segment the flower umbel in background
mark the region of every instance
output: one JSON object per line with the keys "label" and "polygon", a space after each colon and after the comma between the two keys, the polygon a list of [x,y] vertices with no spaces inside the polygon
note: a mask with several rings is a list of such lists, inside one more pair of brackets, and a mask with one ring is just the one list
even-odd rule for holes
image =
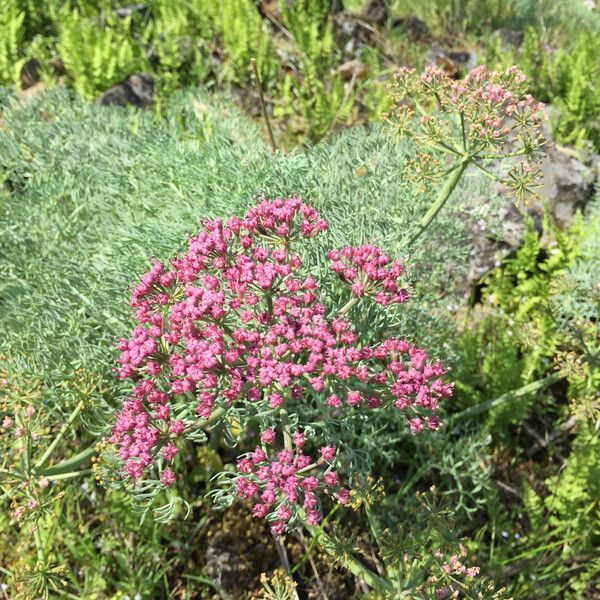
{"label": "flower umbel in background", "polygon": [[[502,73],[489,71],[483,66],[477,67],[460,80],[453,80],[441,68],[430,66],[420,75],[412,68],[400,68],[390,89],[396,106],[387,117],[400,134],[411,137],[423,151],[405,166],[405,178],[424,184],[438,178],[443,184],[429,210],[415,227],[402,241],[408,247],[420,236],[448,199],[470,164],[504,185],[520,199],[535,195],[536,182],[540,174],[539,164],[540,152],[545,140],[540,130],[544,105],[526,93],[526,78],[517,67],[511,67]],[[500,163],[500,173],[504,168],[501,162],[510,158],[512,165],[505,174],[499,174],[489,168],[492,161]],[[437,159],[440,154],[448,156],[448,165]]]}

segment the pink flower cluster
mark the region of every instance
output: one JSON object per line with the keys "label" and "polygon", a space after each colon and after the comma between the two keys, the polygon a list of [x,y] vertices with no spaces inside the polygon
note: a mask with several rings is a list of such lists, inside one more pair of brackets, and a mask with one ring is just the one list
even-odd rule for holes
{"label": "pink flower cluster", "polygon": [[286,449],[278,452],[275,457],[269,457],[263,448],[257,447],[254,452],[239,461],[237,467],[240,474],[235,483],[235,492],[237,496],[254,502],[253,511],[254,516],[262,518],[272,515],[271,529],[275,535],[281,535],[291,518],[296,515],[300,505],[305,512],[307,524],[318,525],[323,517],[319,509],[318,492],[327,492],[339,502],[346,505],[349,500],[349,490],[340,487],[339,478],[336,472],[328,468],[335,455],[335,447],[329,446],[321,447],[319,460],[313,463],[309,455],[301,453],[304,442],[303,434],[297,432],[294,436],[295,452]]}
{"label": "pink flower cluster", "polygon": [[400,277],[404,271],[404,267],[400,261],[393,261],[390,266],[390,258],[382,253],[380,249],[371,245],[364,245],[359,247],[347,246],[340,251],[335,249],[328,252],[328,257],[331,261],[331,269],[345,281],[351,284],[352,294],[358,297],[373,295],[375,302],[383,305],[406,302],[409,298],[408,291],[401,286]]}
{"label": "pink flower cluster", "polygon": [[524,91],[525,75],[516,67],[511,67],[502,74],[488,71],[484,65],[471,70],[461,81],[451,80],[444,71],[434,66],[427,66],[421,77],[424,86],[435,93],[442,111],[457,111],[462,113],[467,135],[488,145],[498,146],[508,140],[511,134],[520,134],[525,123],[532,127],[540,123],[544,105],[535,101],[533,97]]}
{"label": "pink flower cluster", "polygon": [[[460,153],[467,152],[478,159],[494,158],[507,153],[505,145],[509,141],[527,159],[536,159],[536,153],[544,141],[540,131],[544,105],[526,93],[526,77],[517,67],[511,67],[500,73],[488,70],[482,65],[472,70],[461,80],[454,80],[439,67],[429,65],[419,77],[414,69],[401,67],[395,76],[397,87],[396,99],[398,106],[394,111],[403,132],[413,136],[417,140],[424,138],[447,150]],[[407,126],[417,111],[422,132],[416,131],[414,126]],[[456,116],[460,122],[461,132],[456,133]],[[424,107],[434,108],[438,110],[424,110]],[[405,102],[406,97],[414,103]],[[454,138],[457,142],[452,149]]]}
{"label": "pink flower cluster", "polygon": [[[361,343],[350,321],[340,316],[329,317],[315,278],[302,273],[302,260],[291,248],[293,242],[309,239],[328,228],[317,211],[297,198],[260,201],[242,218],[208,221],[197,236],[190,238],[187,254],[172,260],[169,267],[157,262],[133,291],[131,304],[138,322],[129,339],[120,340],[120,377],[136,381],[131,397],[124,402],[111,439],[117,446],[127,474],[136,480],[155,465],[162,469],[161,482],[170,486],[176,479],[170,465],[178,454],[177,441],[222,417],[229,410],[244,405],[248,414],[259,412],[263,415],[261,441],[270,445],[276,438],[275,429],[264,425],[264,419],[277,426],[280,407],[312,396],[321,408],[320,420],[342,405],[370,408],[390,405],[406,413],[411,433],[440,427],[435,414],[439,400],[451,395],[451,386],[442,382],[443,368],[439,362],[429,360],[426,352],[393,337],[371,346]],[[408,295],[398,282],[404,268],[372,246],[329,251],[332,267],[350,286],[355,296],[370,296],[381,304],[406,301]],[[311,520],[318,520],[313,499],[315,475],[301,476],[307,458],[301,453],[267,460],[258,448],[251,459],[241,461],[238,494],[250,498],[254,487],[287,498],[301,498]],[[331,491],[339,484],[330,470],[316,486]],[[302,433],[295,434],[296,449],[303,447]],[[286,508],[277,519],[285,522]],[[274,507],[274,500],[259,506]],[[258,514],[267,509],[254,507]]]}

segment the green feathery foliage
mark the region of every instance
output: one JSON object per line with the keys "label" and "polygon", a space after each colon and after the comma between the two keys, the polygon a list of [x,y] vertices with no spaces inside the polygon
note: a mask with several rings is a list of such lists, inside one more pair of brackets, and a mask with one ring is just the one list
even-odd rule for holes
{"label": "green feathery foliage", "polygon": [[25,14],[19,10],[18,4],[16,0],[8,0],[0,13],[0,85],[19,85],[20,73],[25,60],[20,55],[20,48],[23,42],[24,34],[24,29],[23,25]]}
{"label": "green feathery foliage", "polygon": [[[589,426],[584,426],[573,442],[571,452],[563,469],[545,481],[547,492],[543,494],[536,493],[529,485],[525,486],[525,505],[533,530],[539,532],[528,539],[527,557],[532,559],[534,577],[545,580],[545,587],[552,596],[573,600],[584,597],[592,597],[600,591],[600,565],[596,551],[600,542],[600,468],[596,462],[600,449],[600,439],[597,431],[593,431]],[[522,590],[531,589],[531,582],[521,581]]]}
{"label": "green feathery foliage", "polygon": [[265,26],[252,0],[224,0],[219,7],[215,19],[217,30],[221,37],[225,59],[225,66],[222,76],[233,83],[249,82],[250,62],[252,58],[256,59],[258,70],[263,84],[270,90],[275,83],[277,64],[274,50],[269,33],[265,30]]}
{"label": "green feathery foliage", "polygon": [[[504,327],[498,327],[498,320],[490,315],[463,332],[458,343],[460,355],[454,374],[456,381],[456,394],[458,402],[463,406],[472,406],[491,400],[520,387],[529,380],[524,375],[524,361],[514,338],[514,328],[503,322]],[[529,411],[533,395],[527,396],[509,401],[489,411],[485,423],[486,428],[496,433],[502,433],[508,425],[520,423]]]}
{"label": "green feathery foliage", "polygon": [[[455,372],[457,397],[461,404],[467,406],[480,404],[500,396],[552,371],[558,354],[567,348],[564,329],[559,324],[560,309],[556,305],[556,288],[578,256],[583,226],[581,216],[577,217],[570,229],[564,232],[554,225],[547,213],[542,223],[545,234],[554,237],[554,243],[543,246],[540,233],[536,231],[532,220],[528,218],[524,240],[517,252],[485,278],[483,290],[483,318],[469,320],[458,344],[460,355]],[[537,397],[535,393],[526,395],[506,402],[488,412],[485,426],[497,434],[501,434],[525,419]]]}
{"label": "green feathery foliage", "polygon": [[341,74],[330,75],[337,63],[338,50],[334,41],[332,27],[328,17],[330,6],[330,0],[300,0],[290,5],[284,0],[280,0],[283,22],[292,35],[299,53],[300,79],[288,74],[284,83],[284,101],[278,108],[277,114],[281,116],[291,114],[296,104],[303,118],[302,125],[308,140],[317,141],[329,133],[337,122],[343,122],[352,106],[349,95],[354,90],[345,88]]}
{"label": "green feathery foliage", "polygon": [[130,37],[131,16],[122,20],[110,13],[103,15],[103,22],[99,25],[86,18],[76,10],[63,10],[60,17],[57,47],[73,86],[85,99],[93,99],[104,90],[134,72],[147,70],[148,63],[141,47]]}
{"label": "green feathery foliage", "polygon": [[492,271],[485,281],[484,300],[506,318],[510,320],[509,325],[520,348],[524,354],[524,376],[526,380],[545,371],[556,353],[561,341],[561,336],[554,316],[550,309],[550,299],[554,282],[576,258],[578,253],[578,244],[581,234],[581,219],[577,219],[567,232],[562,231],[552,223],[550,216],[546,213],[544,220],[544,231],[553,236],[556,242],[544,248],[540,235],[535,229],[531,219],[526,220],[527,228],[523,243],[514,257],[506,259],[502,268]]}
{"label": "green feathery foliage", "polygon": [[583,30],[597,33],[600,29],[600,15],[586,6],[584,0],[390,0],[393,10],[403,15],[414,14],[426,21],[435,30],[446,32],[449,27],[456,32],[469,32],[479,33],[500,28],[508,28],[522,31],[528,27],[550,31],[555,35],[563,35],[568,36]]}

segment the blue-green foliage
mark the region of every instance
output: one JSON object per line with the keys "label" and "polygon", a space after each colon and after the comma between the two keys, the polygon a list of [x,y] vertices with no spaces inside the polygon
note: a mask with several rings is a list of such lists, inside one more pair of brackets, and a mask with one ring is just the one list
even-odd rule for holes
{"label": "blue-green foliage", "polygon": [[[330,247],[371,240],[380,243],[397,256],[400,235],[423,211],[429,198],[412,195],[397,173],[410,147],[389,136],[382,136],[379,128],[348,131],[330,144],[321,144],[302,153],[272,156],[255,128],[224,103],[208,108],[205,98],[179,97],[167,111],[164,119],[119,109],[91,107],[61,90],[23,107],[6,99],[4,117],[7,125],[0,134],[5,199],[0,210],[2,279],[0,291],[4,337],[0,344],[11,351],[32,354],[42,363],[49,381],[67,368],[85,367],[109,377],[115,356],[112,345],[117,336],[126,334],[130,322],[126,301],[128,287],[148,266],[151,255],[166,260],[185,245],[186,235],[198,231],[201,218],[241,213],[259,192],[273,196],[299,193],[323,212],[332,225],[321,244]],[[410,302],[397,316],[399,331],[445,356],[449,322],[445,315],[450,296],[441,303],[437,297],[443,284],[451,294],[453,280],[441,282],[450,270],[459,280],[468,254],[468,246],[454,247],[443,242],[462,238],[461,224],[443,217],[418,249],[407,259],[419,302]],[[487,184],[477,179],[459,197],[465,201],[480,194]]]}

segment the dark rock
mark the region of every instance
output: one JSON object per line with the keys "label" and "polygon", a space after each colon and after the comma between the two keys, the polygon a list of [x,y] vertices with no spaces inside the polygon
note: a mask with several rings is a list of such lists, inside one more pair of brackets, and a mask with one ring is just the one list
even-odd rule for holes
{"label": "dark rock", "polygon": [[51,58],[48,63],[53,70],[55,75],[60,76],[66,75],[66,68],[63,61],[59,58]]}
{"label": "dark rock", "polygon": [[21,70],[20,77],[21,87],[24,91],[40,82],[40,73],[39,73],[41,66],[38,60],[34,58],[32,58],[25,62]]}
{"label": "dark rock", "polygon": [[147,73],[138,73],[130,76],[122,82],[110,88],[96,100],[96,104],[102,106],[106,105],[133,106],[143,109],[150,107],[153,103],[154,95],[154,80],[151,74]]}
{"label": "dark rock", "polygon": [[363,11],[363,16],[382,28],[387,22],[388,16],[388,10],[387,3],[383,0],[370,0]]}
{"label": "dark rock", "polygon": [[[542,233],[542,220],[544,212],[544,205],[542,201],[531,200],[523,205],[519,211],[512,198],[501,184],[496,184],[495,191],[505,197],[505,201],[501,202],[494,208],[489,216],[490,222],[501,224],[500,229],[494,236],[490,234],[483,222],[469,223],[468,228],[473,247],[470,260],[467,285],[471,286],[480,281],[485,274],[499,264],[501,260],[519,248],[523,241],[526,229],[523,213],[532,218],[536,229]],[[563,150],[552,144],[546,150],[546,155],[542,161],[541,167],[543,178],[542,187],[538,194],[547,204],[553,217],[558,225],[564,228],[570,225],[578,209],[584,209],[586,204],[594,196],[594,187],[599,175],[600,158],[597,154],[588,158],[589,165],[578,159],[575,151]]]}
{"label": "dark rock", "polygon": [[483,221],[474,222],[468,219],[466,221],[470,239],[472,244],[465,292],[471,287],[479,282],[489,271],[498,266],[503,259],[517,249],[523,241],[526,229],[525,223],[522,215],[511,200],[501,203],[493,209],[491,220],[502,224],[499,238],[495,235],[491,235]]}
{"label": "dark rock", "polygon": [[444,48],[437,43],[433,43],[426,54],[425,61],[425,65],[434,65],[443,69],[451,76],[457,78],[461,77],[464,72],[473,69],[477,64],[477,55],[475,51],[447,49]]}
{"label": "dark rock", "polygon": [[577,209],[583,209],[589,200],[593,197],[595,186],[598,176],[598,166],[600,159],[597,155],[591,157],[589,166],[583,163],[577,156],[576,152],[563,151],[552,144],[546,151],[546,155],[542,162],[543,186],[541,194],[546,200],[550,209],[558,224],[564,227],[569,226]]}
{"label": "dark rock", "polygon": [[241,563],[239,549],[239,545],[236,546],[227,536],[218,533],[209,541],[206,552],[206,574],[213,580],[227,590],[232,590],[237,589],[240,576],[240,571]]}
{"label": "dark rock", "polygon": [[404,30],[410,39],[416,41],[422,41],[430,38],[430,32],[426,23],[415,16],[408,16],[410,17],[395,19],[392,24],[392,27]]}
{"label": "dark rock", "polygon": [[495,37],[499,39],[504,50],[507,50],[509,47],[520,48],[523,43],[524,39],[524,32],[510,29],[506,28],[501,28],[496,30],[492,33],[492,37]]}

